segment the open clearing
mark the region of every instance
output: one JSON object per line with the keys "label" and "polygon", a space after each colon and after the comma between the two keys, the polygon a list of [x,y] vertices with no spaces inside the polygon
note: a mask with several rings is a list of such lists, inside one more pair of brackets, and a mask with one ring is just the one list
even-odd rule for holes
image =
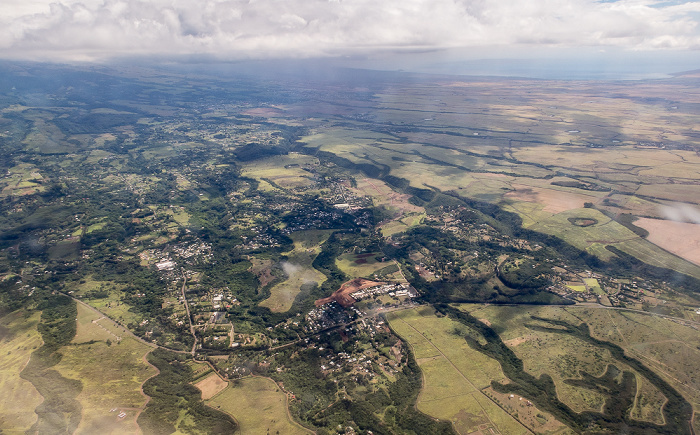
{"label": "open clearing", "polygon": [[315,284],[319,285],[325,281],[325,275],[313,268],[312,263],[321,250],[321,246],[328,238],[333,230],[309,230],[300,231],[290,234],[290,238],[294,241],[294,249],[284,254],[288,257],[287,261],[282,263],[282,267],[287,276],[286,280],[270,288],[271,296],[260,303],[260,306],[266,307],[275,312],[284,312],[290,309],[297,295],[301,292],[302,286]]}
{"label": "open clearing", "polygon": [[[146,362],[144,357],[152,348],[123,333],[122,328],[78,302],[77,334],[71,344],[62,348],[63,359],[54,368],[67,378],[78,379],[82,382],[82,392],[76,397],[82,406],[82,418],[76,434],[108,434],[139,433],[136,417],[148,399],[141,392],[141,386],[145,380],[155,374],[155,369]],[[123,410],[128,415],[120,419],[117,415]]]}
{"label": "open clearing", "polygon": [[352,278],[361,277],[369,277],[377,271],[382,269],[392,264],[392,261],[381,261],[377,260],[377,257],[383,258],[384,254],[380,252],[378,253],[373,253],[359,254],[349,253],[345,253],[336,258],[336,264],[338,268]]}
{"label": "open clearing", "polygon": [[208,405],[232,415],[238,422],[241,435],[276,434],[302,435],[312,433],[290,420],[287,408],[287,399],[285,393],[281,391],[275,382],[268,378],[253,377],[243,379],[231,385],[207,402]]}
{"label": "open clearing", "polygon": [[[529,316],[564,320],[572,324],[578,324],[585,318],[593,337],[619,345],[628,354],[652,369],[684,396],[693,406],[697,413],[700,408],[700,367],[696,364],[700,357],[700,337],[695,328],[653,315],[614,309],[581,307],[519,307],[463,305],[462,309],[469,311],[474,316],[487,319],[498,331],[502,339],[523,362],[525,371],[535,376],[546,373],[552,376],[560,400],[578,412],[586,410],[599,411],[604,403],[604,397],[591,390],[572,386],[564,382],[565,379],[579,379],[581,370],[598,377],[605,371],[608,364],[612,364],[623,370],[631,370],[628,366],[612,357],[609,351],[566,334],[545,332],[532,329],[527,326],[541,324]],[[664,424],[661,409],[666,400],[663,394],[635,371],[637,380],[637,393],[631,414],[635,419]]]}
{"label": "open clearing", "polygon": [[695,264],[700,265],[700,225],[691,223],[645,218],[639,218],[634,224],[649,231],[648,241]]}
{"label": "open clearing", "polygon": [[554,214],[574,209],[583,208],[585,202],[594,202],[598,199],[593,196],[574,193],[551,189],[538,188],[531,186],[519,184],[513,184],[512,186],[515,190],[509,192],[504,195],[505,197],[527,202],[539,203],[544,205],[543,211]]}
{"label": "open clearing", "polygon": [[422,213],[424,209],[409,202],[411,195],[398,193],[381,180],[364,177],[356,177],[356,187],[348,189],[358,195],[363,196],[371,196],[373,200],[373,205],[378,207],[382,206],[401,215],[408,213]]}
{"label": "open clearing", "polygon": [[531,433],[528,429],[507,413],[481,391],[489,386],[492,379],[503,381],[505,377],[496,361],[469,347],[466,341],[455,332],[468,333],[463,325],[445,317],[439,319],[430,308],[425,307],[392,313],[387,316],[392,329],[410,343],[424,377],[424,385],[417,402],[418,409],[434,417],[451,421],[459,434],[468,434],[479,430],[487,434],[491,428],[500,434],[520,434]]}
{"label": "open clearing", "polygon": [[2,397],[2,404],[0,408],[0,427],[9,433],[24,433],[36,422],[37,416],[33,410],[42,403],[43,398],[31,383],[21,378],[20,373],[28,362],[32,352],[42,345],[41,337],[37,330],[37,326],[40,316],[40,312],[28,313],[26,317],[23,312],[14,312],[0,318],[0,373],[0,397]]}
{"label": "open clearing", "polygon": [[224,380],[215,373],[212,373],[193,385],[202,391],[202,399],[206,400],[210,399],[220,392],[224,390],[228,386],[228,382]]}
{"label": "open clearing", "polygon": [[284,189],[289,188],[295,188],[313,185],[312,174],[302,169],[302,166],[309,166],[318,165],[318,158],[296,153],[290,153],[287,155],[283,155],[270,157],[254,161],[244,166],[241,175],[259,180],[268,180]]}

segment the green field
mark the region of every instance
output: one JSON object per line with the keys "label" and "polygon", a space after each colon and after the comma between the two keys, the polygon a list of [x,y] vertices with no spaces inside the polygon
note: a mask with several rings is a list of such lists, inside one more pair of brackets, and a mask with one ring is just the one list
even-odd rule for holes
{"label": "green field", "polygon": [[529,433],[528,429],[499,407],[481,391],[490,385],[491,380],[503,380],[504,376],[496,361],[469,347],[465,340],[456,333],[468,333],[462,325],[446,317],[438,318],[428,307],[391,313],[387,317],[393,330],[410,343],[424,377],[424,384],[417,402],[418,409],[434,417],[451,421],[455,429],[461,434],[492,428],[503,434],[519,434]]}
{"label": "green field", "polygon": [[[302,166],[313,165],[318,165],[318,158],[296,153],[289,154],[270,157],[257,160],[245,165],[241,175],[265,181],[268,186],[272,186],[267,181],[271,181],[275,184],[285,189],[303,187],[309,186],[313,183],[311,174],[301,168]],[[270,189],[269,187],[263,187],[264,191]]]}
{"label": "green field", "polygon": [[[538,127],[529,129],[530,140],[518,146],[505,147],[503,139],[475,137],[472,128],[465,128],[451,115],[420,106],[427,103],[417,86],[406,94],[394,95],[383,101],[382,117],[404,123],[414,122],[418,132],[395,133],[395,137],[348,123],[341,127],[325,128],[303,138],[308,147],[332,153],[356,164],[387,165],[390,175],[407,180],[413,188],[431,187],[474,199],[493,203],[519,215],[527,228],[555,236],[604,260],[615,257],[605,246],[613,246],[651,265],[672,269],[700,279],[700,268],[659,248],[593,208],[583,209],[584,202],[589,202],[610,215],[625,213],[640,216],[662,217],[659,204],[672,205],[673,200],[699,204],[700,198],[697,187],[699,157],[686,150],[636,147],[629,142],[608,147],[586,148],[586,140],[597,142],[604,136],[612,143],[614,134],[603,124],[578,126],[579,110],[585,112],[593,107],[560,110],[570,116],[571,130],[549,122],[541,123],[539,111],[517,104],[505,104],[498,109],[503,112],[497,128],[485,120],[484,129],[506,135],[515,142],[520,135],[520,115],[538,119]],[[644,116],[644,129],[637,125],[627,133],[640,139],[661,128],[656,117]],[[381,228],[385,238],[404,231],[412,224],[401,220],[389,220]],[[358,190],[377,198],[379,204],[387,205],[383,183],[375,182],[375,192],[358,182]],[[619,101],[609,100],[607,106],[595,106],[610,117],[624,123],[613,110],[620,110]],[[594,217],[599,223],[585,227],[572,225],[568,218]],[[422,130],[421,125],[439,116],[441,127]],[[426,86],[446,101],[454,99],[443,90]],[[566,145],[539,145],[531,142],[536,136],[548,143],[561,143]],[[506,102],[515,90],[506,86],[502,90]],[[456,106],[469,110],[470,104],[455,99]],[[480,116],[474,115],[472,122],[479,123]],[[682,118],[674,118],[672,122],[683,122]],[[647,106],[644,113],[654,112]],[[551,107],[538,109],[550,112]],[[533,107],[542,103],[532,101]]]}
{"label": "green field", "polygon": [[230,386],[205,403],[210,406],[230,414],[238,421],[241,435],[273,434],[307,434],[312,433],[291,420],[287,408],[287,399],[285,393],[281,391],[275,382],[267,378],[254,377],[241,380]]}
{"label": "green field", "polygon": [[386,223],[381,226],[382,236],[389,237],[407,230],[420,224],[426,216],[425,212],[417,213],[413,213],[410,213],[399,219],[393,220]]}
{"label": "green field", "polygon": [[[544,374],[552,377],[559,400],[576,412],[590,411],[601,412],[607,396],[595,390],[572,384],[568,380],[580,378],[583,372],[599,377],[612,365],[636,375],[636,392],[630,414],[631,418],[656,424],[665,424],[661,407],[667,402],[664,394],[645,377],[603,348],[590,341],[570,335],[538,328],[552,326],[530,316],[559,320],[575,325],[585,318],[593,336],[620,346],[678,390],[697,411],[700,407],[700,374],[695,363],[700,357],[700,339],[695,329],[653,315],[601,308],[555,307],[513,307],[464,304],[459,307],[498,331],[501,339],[523,363],[524,371],[536,378]],[[565,430],[551,415],[523,405],[522,399],[498,393],[490,388],[491,381],[504,382],[505,378],[497,361],[469,347],[463,337],[471,336],[480,341],[482,337],[468,326],[434,314],[430,308],[425,307],[388,314],[388,319],[392,328],[410,344],[424,375],[424,384],[417,403],[419,409],[437,418],[450,420],[459,433],[469,433],[481,425],[490,425],[504,433],[517,433],[524,428],[521,423],[537,433]],[[517,415],[520,423],[512,418]]]}
{"label": "green field", "polygon": [[328,238],[333,230],[309,230],[300,231],[290,234],[290,238],[294,241],[294,249],[283,254],[288,258],[282,265],[284,271],[288,276],[286,280],[270,288],[271,296],[260,303],[260,306],[267,307],[276,312],[285,312],[291,308],[295,298],[301,291],[304,285],[322,284],[326,278],[323,274],[312,267],[312,263],[321,250],[321,246]]}
{"label": "green field", "polygon": [[[83,305],[78,303],[77,333],[71,344],[62,348],[63,359],[55,368],[66,378],[80,379],[83,388],[77,398],[82,406],[82,419],[76,433],[81,434],[106,433],[134,433],[139,430],[135,422],[135,417],[148,400],[141,392],[141,384],[156,373],[155,369],[145,362],[144,356],[153,348],[138,341],[124,332],[122,328]],[[128,415],[121,419],[116,416],[123,410]]]}
{"label": "green field", "polygon": [[[619,311],[610,311],[602,309],[582,309],[574,312],[579,316],[588,319],[592,335],[621,346],[633,356],[638,358],[660,375],[690,401],[697,413],[700,409],[700,368],[696,362],[700,359],[700,338],[696,328],[656,316],[633,312]],[[649,416],[658,415],[658,409],[646,409],[643,415]],[[648,394],[653,398],[655,393],[651,390]]]}
{"label": "green field", "polygon": [[36,422],[37,416],[33,411],[44,400],[32,384],[19,376],[29,359],[32,352],[42,345],[41,337],[37,330],[37,326],[39,319],[39,312],[30,313],[14,312],[0,318],[0,373],[0,395],[3,403],[0,407],[0,427],[8,433],[24,433]]}
{"label": "green field", "polygon": [[376,259],[376,257],[383,257],[385,254],[374,252],[376,253],[367,253],[363,254],[347,253],[340,255],[336,260],[336,264],[340,270],[352,278],[359,277],[367,277],[372,278],[376,272],[394,263],[387,260],[383,262]]}
{"label": "green field", "polygon": [[585,284],[585,285],[589,290],[592,293],[599,295],[604,295],[605,293],[603,289],[601,287],[597,279],[591,278],[584,278],[583,280]]}
{"label": "green field", "polygon": [[[143,320],[142,316],[132,310],[130,306],[121,301],[123,293],[120,289],[124,287],[120,284],[109,281],[102,281],[94,280],[92,276],[87,276],[71,289],[74,293],[74,296],[82,298],[82,300],[105,314],[109,317],[116,320],[122,324],[134,323],[138,323]],[[90,292],[103,290],[107,292],[107,298],[86,299]]]}
{"label": "green field", "polygon": [[[537,325],[539,321],[533,321],[530,316],[565,320],[573,324],[579,324],[583,318],[590,328],[593,337],[616,344],[658,374],[685,397],[697,411],[700,407],[700,370],[695,363],[700,359],[700,339],[695,328],[648,314],[599,308],[557,307],[509,307],[465,305],[473,316],[486,319],[498,330],[502,339],[523,362],[525,371],[535,376],[546,374],[552,376],[560,400],[578,412],[586,410],[599,411],[605,398],[591,390],[578,388],[565,383],[564,379],[578,378],[581,370],[598,376],[605,371],[608,364],[613,364],[624,370],[632,370],[620,361],[613,358],[609,352],[590,343],[565,334],[545,332],[528,328],[528,324]],[[637,373],[637,393],[631,414],[634,418],[659,424],[664,422],[660,407],[666,402],[661,392]]]}

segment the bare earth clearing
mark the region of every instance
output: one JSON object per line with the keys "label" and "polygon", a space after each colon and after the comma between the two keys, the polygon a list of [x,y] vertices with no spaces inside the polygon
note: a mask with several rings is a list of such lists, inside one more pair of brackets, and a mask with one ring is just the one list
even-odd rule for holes
{"label": "bare earth clearing", "polygon": [[634,224],[649,231],[648,241],[693,263],[700,265],[700,225],[698,224],[646,218],[639,218]]}
{"label": "bare earth clearing", "polygon": [[213,373],[193,385],[202,391],[202,399],[207,400],[213,397],[217,394],[223,390],[228,386],[228,382],[220,378],[216,373]]}

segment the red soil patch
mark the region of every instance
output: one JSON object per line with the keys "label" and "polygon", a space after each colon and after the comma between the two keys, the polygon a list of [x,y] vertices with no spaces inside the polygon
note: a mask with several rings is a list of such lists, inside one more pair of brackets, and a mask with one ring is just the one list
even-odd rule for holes
{"label": "red soil patch", "polygon": [[354,263],[357,264],[363,264],[367,263],[367,260],[365,259],[360,258],[360,259],[355,260]]}
{"label": "red soil patch", "polygon": [[374,253],[367,253],[363,254],[359,254],[354,257],[357,258],[359,258],[358,259],[370,257],[376,254]]}
{"label": "red soil patch", "polygon": [[361,278],[356,278],[341,285],[340,289],[336,290],[331,296],[321,299],[315,301],[315,306],[320,306],[334,301],[346,308],[354,304],[357,301],[349,295],[365,288],[373,287],[385,284],[385,282],[381,282],[373,281]]}

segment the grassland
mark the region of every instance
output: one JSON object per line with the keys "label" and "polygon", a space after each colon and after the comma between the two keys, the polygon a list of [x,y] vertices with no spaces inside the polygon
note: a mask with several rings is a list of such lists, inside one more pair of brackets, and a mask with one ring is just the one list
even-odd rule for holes
{"label": "grassland", "polygon": [[288,275],[286,280],[272,287],[270,297],[261,302],[260,306],[267,307],[276,312],[284,312],[290,309],[296,297],[301,291],[303,285],[319,285],[325,281],[325,275],[313,268],[312,263],[321,250],[321,245],[325,242],[332,232],[331,230],[309,230],[292,233],[290,236],[294,242],[294,248],[290,251],[283,254],[288,258],[282,265],[284,272]]}
{"label": "grassland", "polygon": [[[136,417],[148,399],[141,392],[141,384],[156,373],[155,369],[145,361],[145,356],[152,348],[125,334],[121,327],[79,303],[76,335],[71,344],[62,348],[63,359],[55,368],[66,378],[80,379],[82,383],[82,390],[76,398],[82,406],[82,418],[76,432],[77,434],[110,433],[138,433]],[[121,419],[116,415],[123,410],[128,415]]]}
{"label": "grassland", "polygon": [[46,187],[42,183],[43,177],[35,166],[27,163],[22,163],[9,169],[4,177],[0,179],[0,198],[10,196],[18,196],[29,195],[45,191]]}
{"label": "grassland", "polygon": [[379,225],[383,236],[388,237],[404,231],[421,223],[426,214],[424,208],[409,202],[410,195],[397,192],[383,181],[378,179],[365,177],[356,177],[356,187],[350,188],[353,193],[359,196],[368,196],[372,198],[373,205],[382,209],[391,216]]}
{"label": "grassland", "polygon": [[363,254],[347,253],[340,255],[336,260],[336,264],[340,270],[352,278],[363,277],[373,278],[373,275],[378,271],[394,263],[393,262],[377,260],[377,257],[384,257],[384,253],[365,253]]}
{"label": "grassland", "polygon": [[24,433],[37,421],[37,415],[32,411],[44,401],[42,397],[32,384],[19,376],[30,358],[32,352],[42,345],[41,337],[37,330],[37,325],[39,321],[39,312],[31,313],[14,312],[0,318],[0,370],[0,396],[3,404],[0,408],[0,427],[9,433]]}
{"label": "grassland", "polygon": [[649,232],[647,240],[668,251],[700,266],[700,225],[693,223],[644,218],[640,218],[634,222],[635,225],[645,229]]}
{"label": "grassland", "polygon": [[298,425],[290,418],[287,408],[287,397],[279,388],[275,382],[266,378],[254,377],[240,380],[233,384],[206,402],[210,406],[232,415],[239,423],[240,433],[254,435],[267,433],[272,434],[307,434],[311,432]]}
{"label": "grassland", "polygon": [[492,428],[500,433],[507,434],[529,433],[528,429],[507,413],[483,393],[482,389],[487,388],[492,380],[501,380],[505,378],[496,361],[469,347],[460,334],[469,333],[464,326],[445,317],[439,319],[430,308],[421,308],[392,313],[387,316],[392,329],[410,343],[424,377],[424,385],[417,403],[418,409],[436,418],[449,420],[460,434],[465,434]]}
{"label": "grassland", "polygon": [[[673,207],[675,202],[699,204],[700,157],[683,146],[662,147],[657,143],[660,136],[676,144],[698,143],[696,139],[682,132],[692,114],[670,113],[657,105],[644,103],[636,98],[644,92],[656,92],[643,85],[622,90],[615,97],[601,96],[589,102],[573,89],[558,88],[558,95],[543,94],[543,90],[522,82],[489,83],[497,87],[487,90],[474,83],[452,83],[446,87],[424,84],[402,88],[400,93],[385,91],[377,94],[374,113],[386,122],[411,125],[410,130],[372,131],[371,124],[346,122],[340,127],[324,128],[303,139],[309,148],[329,152],[359,165],[386,165],[390,175],[405,179],[415,188],[432,187],[474,199],[498,204],[522,217],[524,227],[556,236],[604,260],[615,257],[606,247],[611,245],[652,265],[671,269],[700,278],[696,247],[680,250],[661,236],[645,240],[608,218],[593,226],[573,228],[567,220],[574,213],[595,214],[593,210],[581,211],[587,202],[612,217],[622,213],[662,218],[664,207]],[[399,220],[385,222],[382,231],[385,237],[406,229]],[[383,186],[373,182],[377,188],[358,183],[358,191],[381,196]],[[499,104],[488,104],[488,111],[475,104],[483,93],[488,102],[499,94]],[[633,125],[620,113],[629,113],[632,107],[641,115]],[[694,92],[686,88],[686,95],[677,94],[679,99],[686,99]],[[529,95],[523,100],[522,87],[529,88]],[[464,125],[464,113],[469,115],[469,126]],[[459,98],[468,90],[470,98]],[[429,94],[436,98],[429,101],[424,96]]]}
{"label": "grassland", "polygon": [[[697,413],[700,408],[700,370],[695,363],[700,357],[700,340],[694,327],[647,314],[601,308],[555,307],[482,307],[471,305],[469,309],[472,315],[486,319],[493,327],[498,329],[503,340],[523,362],[525,371],[534,375],[547,374],[553,377],[559,399],[576,411],[601,410],[604,398],[591,390],[579,388],[566,383],[565,379],[577,378],[581,370],[599,377],[610,363],[624,370],[632,370],[623,363],[612,358],[608,351],[566,334],[545,332],[527,327],[538,323],[529,316],[561,319],[576,325],[584,319],[594,337],[616,344],[651,369],[682,394],[693,406]],[[631,414],[633,418],[658,424],[665,423],[660,407],[667,401],[662,393],[642,376],[637,374],[637,391]]]}
{"label": "grassland", "polygon": [[88,295],[93,291],[103,290],[107,292],[107,297],[96,299],[85,299],[85,302],[104,313],[110,318],[114,319],[125,325],[131,323],[138,323],[142,321],[142,316],[130,310],[131,307],[120,300],[123,295],[121,289],[123,285],[108,281],[102,281],[94,280],[91,276],[87,276],[71,289],[76,297],[84,297]]}
{"label": "grassland", "polygon": [[211,373],[200,380],[194,384],[196,387],[202,391],[202,400],[208,400],[215,396],[222,391],[228,386],[228,382],[224,381],[219,375],[215,373]]}
{"label": "grassland", "polygon": [[313,183],[311,179],[313,176],[308,172],[302,169],[303,166],[313,166],[318,165],[318,159],[310,156],[294,153],[286,155],[275,156],[257,160],[244,166],[242,171],[242,175],[259,180],[264,180],[271,188],[270,181],[276,185],[284,189],[288,189],[309,186]]}
{"label": "grassland", "polygon": [[[587,309],[577,311],[577,315],[588,320],[587,322],[591,327],[591,333],[601,339],[615,343],[643,362],[661,376],[689,400],[698,414],[700,410],[700,368],[696,363],[700,358],[700,338],[695,327],[659,317],[636,312],[612,311],[601,309]],[[634,410],[650,417],[659,412],[646,405],[643,410]],[[653,391],[645,394],[651,398],[647,402],[658,402]],[[638,403],[644,402],[640,399]]]}

